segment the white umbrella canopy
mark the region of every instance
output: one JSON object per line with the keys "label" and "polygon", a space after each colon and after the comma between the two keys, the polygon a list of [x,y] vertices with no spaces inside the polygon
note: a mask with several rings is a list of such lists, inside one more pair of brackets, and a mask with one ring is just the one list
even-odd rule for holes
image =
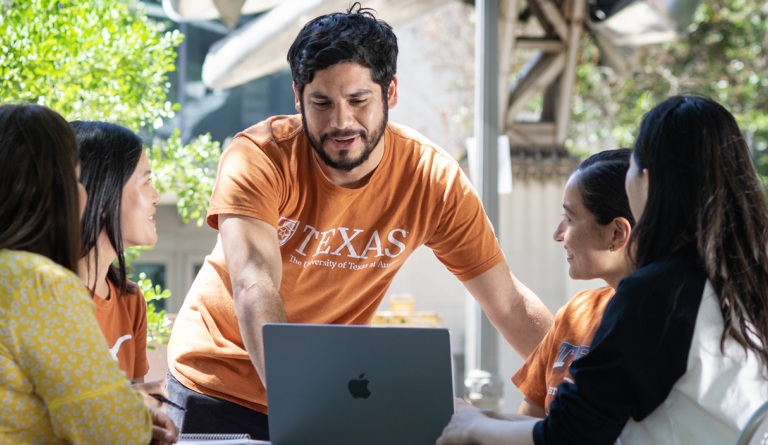
{"label": "white umbrella canopy", "polygon": [[[320,15],[348,10],[350,0],[285,0],[278,2],[277,6],[236,30],[212,46],[205,59],[202,71],[202,81],[208,87],[214,89],[224,89],[234,87],[252,80],[272,73],[287,66],[286,56],[289,48],[298,33],[307,21]],[[375,9],[377,17],[394,26],[416,17],[438,6],[454,0],[369,0],[364,2],[363,7]]]}
{"label": "white umbrella canopy", "polygon": [[[629,2],[611,16],[597,21],[592,17],[586,22],[603,54],[605,63],[613,68],[622,76],[641,70],[643,62],[642,55],[637,49],[645,46],[658,44],[678,39],[686,33],[686,29],[691,23],[700,0],[667,0],[663,2],[646,0]],[[616,2],[603,1],[607,4]]]}
{"label": "white umbrella canopy", "polygon": [[164,11],[169,18],[177,22],[189,22],[207,20],[220,19],[232,28],[234,28],[241,14],[252,14],[262,12],[271,8],[282,2],[284,0],[163,0],[162,3]]}

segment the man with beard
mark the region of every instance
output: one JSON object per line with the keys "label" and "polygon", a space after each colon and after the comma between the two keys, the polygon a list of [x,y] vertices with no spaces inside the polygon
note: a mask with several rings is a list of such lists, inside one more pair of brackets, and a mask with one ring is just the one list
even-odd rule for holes
{"label": "man with beard", "polygon": [[396,38],[390,26],[356,3],[348,12],[325,15],[310,21],[301,31],[288,52],[298,115],[272,117],[238,134],[223,153],[206,223],[220,232],[219,241],[201,269],[176,320],[169,346],[169,392],[173,401],[186,407],[186,412],[167,407],[183,433],[246,432],[257,438],[268,438],[264,364],[261,328],[267,322],[369,324],[394,276],[409,255],[422,243],[433,249],[436,256],[469,290],[515,350],[524,358],[534,349],[551,324],[551,315],[544,305],[511,274],[478,196],[456,161],[439,147],[411,129],[387,121],[388,109],[397,104]]}

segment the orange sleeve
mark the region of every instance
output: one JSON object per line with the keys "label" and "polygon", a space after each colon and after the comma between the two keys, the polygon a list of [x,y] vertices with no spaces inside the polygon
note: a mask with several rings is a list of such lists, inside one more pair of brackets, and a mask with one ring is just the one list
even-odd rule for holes
{"label": "orange sleeve", "polygon": [[147,309],[146,300],[136,285],[136,298],[131,299],[136,306],[129,312],[133,315],[135,343],[136,347],[135,358],[133,369],[133,378],[139,378],[145,376],[149,370],[149,365],[147,355],[147,340],[148,330]]}
{"label": "orange sleeve", "polygon": [[614,290],[610,286],[597,289],[580,291],[565,305],[558,310],[552,327],[528,359],[513,377],[512,381],[524,395],[541,406],[549,413],[549,405],[556,394],[558,385],[571,378],[569,369],[572,361],[588,352],[595,332],[599,326],[605,306],[614,294]]}
{"label": "orange sleeve", "polygon": [[446,178],[447,185],[444,197],[444,209],[436,232],[426,245],[432,249],[439,260],[461,281],[467,281],[485,272],[505,259],[491,224],[485,212],[480,199],[470,181],[457,165],[451,169],[453,177]]}
{"label": "orange sleeve", "polygon": [[255,125],[236,135],[222,153],[206,220],[209,226],[218,230],[218,214],[233,214],[256,218],[277,227],[281,200],[287,189],[292,166],[284,149],[289,152],[304,139],[293,137],[301,130],[299,117],[274,116],[268,120]]}

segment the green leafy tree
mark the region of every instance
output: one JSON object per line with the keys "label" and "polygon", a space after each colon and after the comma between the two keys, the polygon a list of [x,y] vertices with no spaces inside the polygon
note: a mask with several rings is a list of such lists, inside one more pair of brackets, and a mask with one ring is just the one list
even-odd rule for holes
{"label": "green leafy tree", "polygon": [[[145,136],[145,140],[151,140],[150,156],[159,192],[174,192],[178,195],[177,208],[185,221],[193,219],[202,224],[221,149],[207,134],[186,144],[181,141],[177,130],[168,138],[158,138],[155,130],[163,125],[163,120],[172,117],[179,107],[166,99],[169,88],[168,73],[175,70],[175,49],[184,37],[177,31],[170,30],[165,23],[149,19],[141,3],[130,0],[105,1],[43,0],[0,0],[0,103],[28,102],[47,106],[57,111],[69,120],[103,120],[121,124]],[[155,311],[154,299],[161,299],[170,294],[140,278],[147,299],[151,333],[154,339],[164,340],[165,311]],[[128,257],[136,258],[138,251]]]}
{"label": "green leafy tree", "polygon": [[171,293],[168,289],[164,289],[159,285],[155,285],[147,278],[145,273],[140,273],[137,283],[147,302],[148,331],[147,334],[147,345],[148,349],[155,349],[155,344],[164,344],[168,342],[170,335],[170,321],[168,320],[166,311],[159,308],[159,303],[170,297]]}
{"label": "green leafy tree", "polygon": [[167,140],[159,140],[151,147],[149,155],[152,168],[154,173],[159,180],[156,185],[159,193],[174,193],[177,198],[177,210],[185,222],[193,220],[200,226],[204,223],[209,198],[213,190],[221,149],[219,143],[215,141],[207,134],[199,136],[187,144],[182,144],[179,130],[175,130]]}
{"label": "green leafy tree", "polygon": [[[578,68],[574,102],[574,125],[571,134],[570,147],[578,152],[588,152],[603,148],[592,144],[597,139],[611,138],[620,146],[631,146],[642,115],[670,95],[685,93],[705,94],[724,104],[735,116],[750,143],[759,172],[764,176],[768,175],[768,94],[768,51],[768,4],[757,0],[735,0],[727,2],[703,0],[697,11],[687,35],[678,41],[648,48],[642,71],[626,79],[616,79],[609,70],[599,65],[599,50],[587,39],[581,53],[582,63]],[[596,129],[594,122],[601,122]]]}
{"label": "green leafy tree", "polygon": [[122,124],[136,130],[152,125],[159,126],[164,118],[172,116],[175,107],[165,99],[168,85],[167,73],[175,70],[175,49],[183,38],[177,31],[166,31],[163,23],[149,20],[139,4],[125,1],[12,0],[0,4],[0,86],[3,100],[32,102],[51,107],[69,119],[105,120]]}

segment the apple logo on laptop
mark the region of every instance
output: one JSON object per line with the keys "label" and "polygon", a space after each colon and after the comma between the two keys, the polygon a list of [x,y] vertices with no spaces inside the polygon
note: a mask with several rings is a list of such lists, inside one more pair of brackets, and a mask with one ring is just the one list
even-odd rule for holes
{"label": "apple logo on laptop", "polygon": [[364,378],[364,372],[356,379],[349,380],[348,387],[349,391],[351,395],[355,398],[360,398],[367,399],[371,394],[368,388],[369,380]]}

